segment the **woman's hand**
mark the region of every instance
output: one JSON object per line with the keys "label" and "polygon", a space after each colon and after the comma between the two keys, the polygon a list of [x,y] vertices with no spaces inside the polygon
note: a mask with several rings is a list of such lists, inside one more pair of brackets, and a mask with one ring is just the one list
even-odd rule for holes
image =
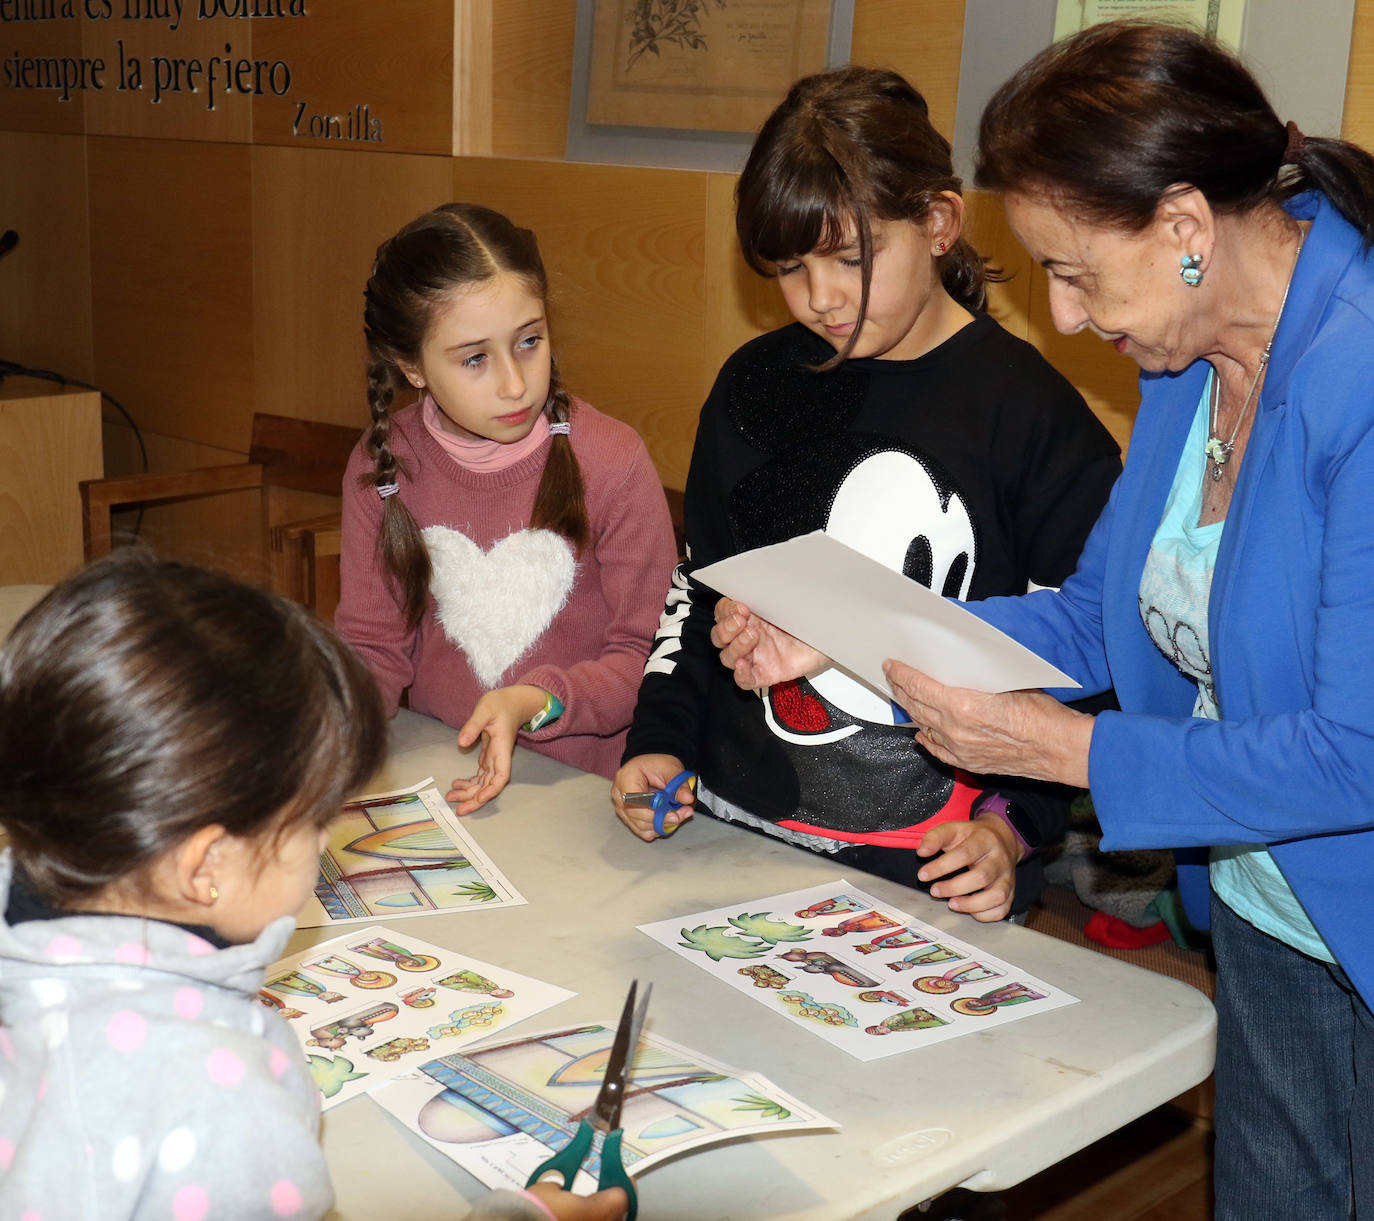
{"label": "woman's hand", "polygon": [[1014,871],[1021,854],[1021,847],[1010,827],[995,813],[977,814],[969,821],[949,821],[938,824],[925,833],[917,850],[919,856],[933,858],[920,868],[917,876],[922,882],[933,883],[929,893],[936,899],[947,899],[949,908],[983,922],[1001,921],[1010,911],[1015,887]]}
{"label": "woman's hand", "polygon": [[552,1181],[537,1183],[526,1190],[535,1196],[561,1221],[617,1221],[625,1216],[628,1210],[628,1201],[625,1191],[621,1187],[608,1188],[584,1197],[565,1190]]}
{"label": "woman's hand", "polygon": [[445,800],[457,803],[455,812],[460,816],[472,813],[501,792],[510,779],[512,756],[518,730],[544,707],[547,692],[530,685],[517,685],[487,692],[479,700],[469,718],[459,730],[457,742],[460,749],[469,749],[480,737],[482,742],[476,773],[469,777],[454,779]]}
{"label": "woman's hand", "polygon": [[1088,765],[1094,717],[1068,708],[1041,691],[1021,691],[993,694],[946,686],[900,661],[888,660],[883,665],[895,698],[920,729],[915,739],[939,760],[975,773],[1018,776],[1059,782],[1081,788],[1088,788]]}
{"label": "woman's hand", "polygon": [[[625,805],[622,799],[625,793],[654,791],[661,788],[687,768],[677,757],[659,754],[646,754],[633,757],[620,768],[612,784],[611,795],[617,816],[636,836],[647,842],[660,838],[654,831],[654,811],[649,808]],[[680,809],[666,813],[664,821],[665,829],[670,831],[693,815],[695,794],[690,783],[682,783],[673,800],[682,804]]]}
{"label": "woman's hand", "polygon": [[823,654],[765,620],[753,615],[744,603],[723,597],[715,607],[715,624],[711,633],[711,642],[719,649],[722,663],[733,671],[736,684],[746,690],[762,688],[820,670],[829,664],[829,659]]}

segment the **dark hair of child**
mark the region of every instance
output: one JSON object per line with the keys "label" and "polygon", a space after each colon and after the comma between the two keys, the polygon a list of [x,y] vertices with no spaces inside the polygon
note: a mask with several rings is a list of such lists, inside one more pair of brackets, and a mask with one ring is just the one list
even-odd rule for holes
{"label": "dark hair of child", "polygon": [[[923,221],[945,191],[960,193],[961,180],[954,174],[949,143],[931,126],[926,100],[906,79],[890,70],[851,66],[807,76],[797,81],[760,129],[736,187],[736,227],[744,258],[760,275],[773,276],[778,262],[813,252],[834,253],[858,236],[862,278],[858,323],[865,318],[872,275],[873,224],[878,221]],[[962,236],[937,260],[941,283],[952,298],[968,310],[981,310],[985,301],[987,280],[999,278]],[[848,356],[862,328],[856,325],[845,346],[818,369],[834,369]]]}
{"label": "dark hair of child", "polygon": [[997,91],[981,118],[976,180],[979,186],[999,192],[1040,192],[1059,199],[1090,222],[1137,232],[1152,222],[1163,193],[1181,182],[1198,188],[1217,212],[1245,212],[1314,188],[1324,193],[1370,245],[1374,238],[1374,157],[1348,141],[1304,136],[1279,119],[1250,71],[1211,38],[1183,27],[1117,20],[1096,26],[1054,45],[1033,58]]}
{"label": "dark hair of child", "polygon": [[138,885],[140,873],[199,829],[217,823],[234,837],[276,836],[307,821],[323,827],[386,756],[387,720],[371,676],[349,648],[303,608],[205,569],[155,559],[142,548],[123,548],[57,586],[24,616],[0,651],[0,825],[38,894],[55,907],[74,908],[113,885]]}
{"label": "dark hair of child", "polygon": [[[416,219],[378,247],[365,295],[365,334],[369,352],[368,398],[373,422],[366,442],[376,467],[366,481],[382,486],[394,483],[399,463],[389,448],[389,409],[396,391],[407,386],[400,364],[416,364],[434,314],[454,293],[508,273],[521,279],[544,302],[548,297],[548,278],[534,234],[494,210],[470,203],[449,203]],[[582,478],[569,437],[551,436],[548,456],[529,524],[561,534],[580,551],[591,541]],[[401,584],[409,627],[417,625],[425,607],[431,571],[429,557],[417,525],[398,494],[385,498],[379,541],[385,569]],[[551,423],[568,421],[572,410],[571,399],[561,383],[555,363],[544,413]]]}

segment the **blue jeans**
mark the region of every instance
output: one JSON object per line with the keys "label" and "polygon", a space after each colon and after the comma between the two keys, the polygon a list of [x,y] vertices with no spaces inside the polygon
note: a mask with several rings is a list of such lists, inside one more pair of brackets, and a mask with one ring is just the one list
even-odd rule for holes
{"label": "blue jeans", "polygon": [[1350,1221],[1374,1221],[1374,1016],[1339,966],[1314,960],[1248,924],[1214,895],[1211,900],[1213,945],[1217,962],[1218,1043],[1216,1073],[1215,1221]]}

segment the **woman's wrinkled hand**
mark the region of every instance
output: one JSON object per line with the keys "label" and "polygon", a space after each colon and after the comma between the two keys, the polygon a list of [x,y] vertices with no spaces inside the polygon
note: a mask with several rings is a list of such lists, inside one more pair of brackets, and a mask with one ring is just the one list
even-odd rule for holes
{"label": "woman's wrinkled hand", "polygon": [[1016,691],[994,694],[946,686],[904,663],[889,659],[883,666],[895,698],[919,728],[916,740],[937,759],[972,772],[993,775],[1010,775],[1059,782],[1081,788],[1088,788],[1088,765],[1094,717],[1069,708],[1041,691]]}

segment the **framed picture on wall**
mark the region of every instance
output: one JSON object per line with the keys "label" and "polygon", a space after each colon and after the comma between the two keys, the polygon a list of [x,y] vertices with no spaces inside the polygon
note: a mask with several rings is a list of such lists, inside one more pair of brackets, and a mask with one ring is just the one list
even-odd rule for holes
{"label": "framed picture on wall", "polygon": [[831,0],[596,0],[587,113],[589,123],[754,133],[794,79],[826,67]]}
{"label": "framed picture on wall", "polygon": [[1245,0],[1058,0],[1053,39],[1059,39],[1101,22],[1124,18],[1191,25],[1205,32],[1235,52],[1241,47]]}
{"label": "framed picture on wall", "polygon": [[738,169],[757,130],[796,78],[848,61],[854,0],[579,0],[567,153],[569,159],[710,169]]}

